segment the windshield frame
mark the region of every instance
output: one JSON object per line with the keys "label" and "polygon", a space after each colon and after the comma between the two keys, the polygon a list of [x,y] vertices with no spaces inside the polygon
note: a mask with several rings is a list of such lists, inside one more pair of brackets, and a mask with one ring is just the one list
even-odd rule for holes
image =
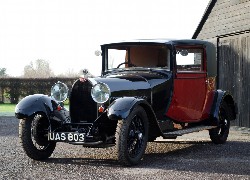
{"label": "windshield frame", "polygon": [[[115,72],[126,71],[136,71],[154,69],[159,70],[163,70],[170,71],[172,68],[172,55],[171,46],[164,43],[115,43],[113,44],[107,44],[102,46],[102,74],[106,74],[115,71]],[[123,62],[131,63],[131,61],[130,57],[131,57],[130,53],[130,49],[132,48],[136,48],[139,47],[146,48],[144,47],[159,49],[161,48],[165,50],[167,54],[163,53],[166,57],[165,56],[166,59],[163,58],[165,64],[168,64],[165,66],[160,67],[156,66],[155,67],[149,66],[145,66],[129,67],[125,67],[123,66],[119,68],[115,67],[110,68],[109,55],[109,50],[114,49],[127,50],[128,56],[126,61],[125,57]]]}

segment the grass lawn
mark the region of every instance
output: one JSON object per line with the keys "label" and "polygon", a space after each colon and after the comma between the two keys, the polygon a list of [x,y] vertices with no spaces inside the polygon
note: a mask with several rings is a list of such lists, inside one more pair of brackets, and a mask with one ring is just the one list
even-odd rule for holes
{"label": "grass lawn", "polygon": [[[14,116],[15,110],[15,108],[16,104],[11,104],[8,103],[4,104],[0,104],[0,116]],[[69,104],[68,106],[66,103],[65,108],[69,109]]]}
{"label": "grass lawn", "polygon": [[0,104],[0,116],[14,116],[15,108],[16,104]]}

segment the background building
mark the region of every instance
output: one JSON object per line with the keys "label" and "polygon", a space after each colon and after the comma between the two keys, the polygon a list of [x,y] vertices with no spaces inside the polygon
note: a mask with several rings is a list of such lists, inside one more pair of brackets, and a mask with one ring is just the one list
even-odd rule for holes
{"label": "background building", "polygon": [[250,127],[250,0],[211,0],[208,5],[206,10],[193,36],[193,39],[197,39],[208,40],[217,45],[217,59],[219,67],[218,72],[219,76],[218,81],[218,87],[230,91],[234,97],[238,105],[239,113],[237,120],[232,124],[235,125],[245,127]]}

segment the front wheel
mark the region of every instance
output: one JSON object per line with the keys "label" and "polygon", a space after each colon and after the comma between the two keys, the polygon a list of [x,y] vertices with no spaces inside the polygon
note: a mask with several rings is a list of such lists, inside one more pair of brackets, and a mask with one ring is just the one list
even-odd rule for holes
{"label": "front wheel", "polygon": [[134,109],[126,119],[118,121],[116,132],[116,144],[118,157],[118,161],[122,164],[128,166],[134,165],[139,163],[145,151],[147,143],[148,137],[148,119],[145,110],[141,107],[139,106]]}
{"label": "front wheel", "polygon": [[33,118],[24,120],[20,120],[19,127],[19,135],[21,143],[22,146],[25,152],[28,156],[29,157],[35,160],[42,160],[46,159],[51,156],[55,148],[56,144],[56,142],[48,141],[48,136],[49,122],[47,118],[39,114],[36,114]]}
{"label": "front wheel", "polygon": [[231,111],[227,104],[224,102],[222,102],[219,112],[219,125],[218,127],[214,129],[210,129],[209,131],[210,139],[211,139],[213,143],[217,144],[221,144],[225,143],[228,137],[230,126],[230,119],[229,121]]}

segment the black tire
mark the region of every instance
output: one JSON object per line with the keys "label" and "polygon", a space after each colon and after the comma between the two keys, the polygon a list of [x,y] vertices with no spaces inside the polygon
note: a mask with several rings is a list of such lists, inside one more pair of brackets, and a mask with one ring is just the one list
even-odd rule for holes
{"label": "black tire", "polygon": [[36,114],[33,118],[24,120],[20,120],[19,127],[19,136],[21,144],[27,156],[35,160],[42,160],[46,159],[50,157],[54,150],[56,145],[56,142],[49,141],[47,140],[48,138],[47,133],[48,135],[49,122],[47,118],[39,114]]}
{"label": "black tire", "polygon": [[126,119],[118,121],[116,132],[116,146],[118,157],[118,161],[122,164],[126,166],[130,166],[138,164],[142,158],[144,154],[147,145],[148,135],[148,119],[145,111],[141,106],[137,106],[129,115]]}
{"label": "black tire", "polygon": [[214,129],[210,129],[209,131],[210,139],[211,139],[213,143],[218,144],[222,144],[226,142],[228,137],[230,126],[230,116],[231,112],[229,106],[224,102],[223,101],[220,107],[219,114],[219,121],[220,119],[219,125],[218,127]]}

